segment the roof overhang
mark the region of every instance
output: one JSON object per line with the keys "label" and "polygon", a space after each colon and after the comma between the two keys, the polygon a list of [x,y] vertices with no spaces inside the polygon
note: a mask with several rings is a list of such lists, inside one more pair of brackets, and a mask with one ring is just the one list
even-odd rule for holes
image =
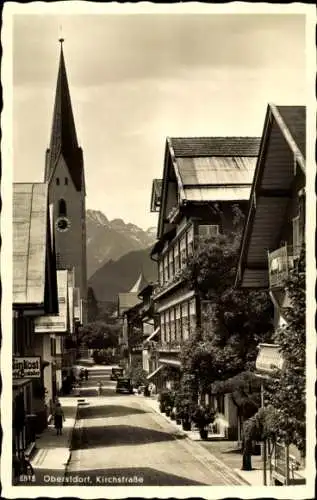
{"label": "roof overhang", "polygon": [[304,159],[296,145],[275,106],[269,105],[267,110],[264,127],[256,169],[249,202],[249,210],[242,238],[240,249],[240,255],[235,284],[237,286],[252,288],[268,288],[268,268],[267,253],[278,246],[282,229],[290,200],[294,194],[294,188],[295,182],[305,185],[304,164]]}
{"label": "roof overhang", "polygon": [[163,366],[164,365],[160,365],[159,367],[155,369],[152,373],[147,376],[147,380],[150,380],[152,378],[158,373],[162,370]]}
{"label": "roof overhang", "polygon": [[181,361],[176,359],[160,357],[159,360],[163,365],[173,366],[174,367],[180,368],[181,366]]}
{"label": "roof overhang", "polygon": [[144,343],[146,343],[150,341],[157,335],[160,330],[160,327],[157,327],[150,335],[147,339],[144,340]]}

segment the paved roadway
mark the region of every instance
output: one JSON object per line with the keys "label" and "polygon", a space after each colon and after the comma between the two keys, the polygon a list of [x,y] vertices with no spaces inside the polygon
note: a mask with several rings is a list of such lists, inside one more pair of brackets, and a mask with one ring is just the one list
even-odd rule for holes
{"label": "paved roadway", "polygon": [[[66,471],[64,484],[69,485],[78,484],[90,486],[105,485],[145,485],[149,486],[186,485],[218,485],[239,484],[232,474],[229,478],[225,470],[215,463],[210,453],[184,436],[164,418],[152,410],[146,403],[144,397],[136,395],[120,395],[115,392],[116,383],[110,380],[110,371],[92,372],[88,381],[83,384],[81,395],[88,404],[80,408],[73,436],[71,459]],[[96,396],[97,383],[101,378],[103,382],[103,393],[101,397]]]}

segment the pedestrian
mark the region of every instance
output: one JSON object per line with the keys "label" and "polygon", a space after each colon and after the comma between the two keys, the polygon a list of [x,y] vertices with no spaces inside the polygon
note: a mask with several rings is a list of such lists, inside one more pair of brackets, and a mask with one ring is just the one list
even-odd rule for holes
{"label": "pedestrian", "polygon": [[98,395],[100,396],[102,392],[102,383],[100,380],[98,383]]}
{"label": "pedestrian", "polygon": [[56,430],[56,434],[58,435],[62,435],[63,420],[64,421],[65,421],[65,417],[60,402],[57,402],[55,409],[54,416],[54,422]]}
{"label": "pedestrian", "polygon": [[84,377],[84,370],[83,367],[80,371],[79,377],[80,375],[80,380],[82,381]]}
{"label": "pedestrian", "polygon": [[86,368],[84,372],[85,378],[86,382],[88,379],[88,371]]}

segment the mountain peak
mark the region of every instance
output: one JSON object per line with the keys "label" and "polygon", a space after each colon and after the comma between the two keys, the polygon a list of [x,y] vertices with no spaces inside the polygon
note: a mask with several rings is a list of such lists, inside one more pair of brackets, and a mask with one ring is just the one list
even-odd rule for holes
{"label": "mountain peak", "polygon": [[96,222],[96,223],[108,225],[109,224],[109,220],[108,219],[101,211],[97,210],[88,209],[86,212],[86,217]]}
{"label": "mountain peak", "polygon": [[92,275],[95,271],[111,260],[116,261],[124,255],[132,251],[145,249],[153,245],[156,235],[151,231],[145,231],[139,227],[132,223],[126,223],[120,218],[116,218],[110,221],[101,211],[89,209],[86,213],[87,233],[87,267],[88,277]]}

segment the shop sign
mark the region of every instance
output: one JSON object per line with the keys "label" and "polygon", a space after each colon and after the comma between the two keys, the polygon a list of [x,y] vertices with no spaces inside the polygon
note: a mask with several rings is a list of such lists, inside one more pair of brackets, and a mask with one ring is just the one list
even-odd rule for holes
{"label": "shop sign", "polygon": [[256,371],[263,372],[269,374],[274,372],[278,369],[280,370],[283,368],[285,360],[280,352],[279,346],[274,344],[261,344],[257,347],[259,347],[259,352],[258,356],[256,360]]}
{"label": "shop sign", "polygon": [[41,378],[41,357],[13,357],[13,379],[34,378]]}

